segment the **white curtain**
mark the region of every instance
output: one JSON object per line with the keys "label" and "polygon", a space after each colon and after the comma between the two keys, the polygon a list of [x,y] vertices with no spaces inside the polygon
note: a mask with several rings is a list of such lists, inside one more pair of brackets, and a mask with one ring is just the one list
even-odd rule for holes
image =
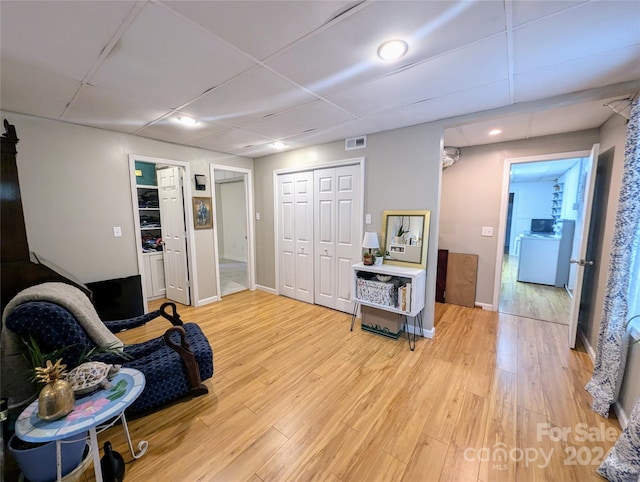
{"label": "white curtain", "polygon": [[[592,409],[604,417],[608,416],[611,405],[616,401],[624,373],[629,343],[628,320],[638,314],[634,312],[640,307],[640,127],[640,100],[637,95],[631,106],[631,114],[627,129],[623,177],[613,239],[613,243],[598,343],[596,360],[593,376],[585,388],[593,396]],[[610,481],[623,482],[640,482],[640,399],[632,411],[628,424],[601,466],[596,470]]]}

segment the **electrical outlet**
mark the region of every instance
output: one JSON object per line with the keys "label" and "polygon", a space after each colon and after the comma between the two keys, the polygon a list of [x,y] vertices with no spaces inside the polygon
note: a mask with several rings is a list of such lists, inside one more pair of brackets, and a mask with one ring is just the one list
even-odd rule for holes
{"label": "electrical outlet", "polygon": [[365,223],[367,224],[371,224],[372,220],[371,222],[371,214],[366,214],[365,217]]}
{"label": "electrical outlet", "polygon": [[258,212],[256,212],[255,215],[256,220],[259,221],[261,218],[260,213]]}
{"label": "electrical outlet", "polygon": [[482,226],[482,234],[480,234],[484,237],[492,237],[493,235],[493,227]]}

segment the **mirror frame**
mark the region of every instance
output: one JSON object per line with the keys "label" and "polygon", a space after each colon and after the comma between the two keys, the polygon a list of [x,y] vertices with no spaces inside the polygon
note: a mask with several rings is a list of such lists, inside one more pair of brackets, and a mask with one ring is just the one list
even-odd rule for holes
{"label": "mirror frame", "polygon": [[385,264],[409,267],[426,269],[429,240],[430,214],[430,210],[383,210],[382,230],[383,228],[382,237],[383,241],[382,246],[385,251],[385,255],[388,248],[387,235],[389,229],[388,224],[389,217],[396,216],[423,216],[424,218],[422,234],[422,247],[420,262],[410,262],[406,261],[390,260],[385,257],[383,263]]}

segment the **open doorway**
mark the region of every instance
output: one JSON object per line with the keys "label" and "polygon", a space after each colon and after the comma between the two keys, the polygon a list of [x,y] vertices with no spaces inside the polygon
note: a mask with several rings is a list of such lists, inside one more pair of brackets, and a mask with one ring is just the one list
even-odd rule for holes
{"label": "open doorway", "polygon": [[563,324],[569,324],[571,308],[571,293],[575,285],[570,260],[580,245],[580,230],[585,162],[584,156],[589,153],[573,153],[565,157],[553,156],[510,160],[508,186],[508,205],[500,277],[498,308],[500,312]]}
{"label": "open doorway", "polygon": [[189,166],[184,162],[134,155],[129,157],[138,268],[141,276],[145,313],[148,309],[147,300],[159,298],[166,298],[186,305],[190,305],[197,289],[191,256],[193,243],[194,245],[191,217],[191,210],[186,208],[185,201],[191,197],[189,184],[183,181],[189,176]]}
{"label": "open doorway", "polygon": [[254,279],[252,192],[250,171],[245,169],[222,166],[211,166],[211,178],[213,179],[212,194],[214,198],[214,237],[216,257],[217,286],[219,298],[239,291],[256,288]]}

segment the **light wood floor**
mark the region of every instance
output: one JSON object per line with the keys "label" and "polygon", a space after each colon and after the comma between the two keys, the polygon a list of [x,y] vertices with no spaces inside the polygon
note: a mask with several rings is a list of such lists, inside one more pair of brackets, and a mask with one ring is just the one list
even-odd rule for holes
{"label": "light wood floor", "polygon": [[[99,435],[100,441],[110,440],[127,461],[126,481],[289,481],[493,481],[603,481],[594,471],[597,463],[613,443],[609,441],[580,442],[576,424],[620,433],[616,419],[603,419],[589,410],[590,398],[583,388],[593,368],[586,352],[566,348],[566,326],[453,305],[437,305],[436,339],[419,339],[415,353],[408,350],[406,339],[391,340],[356,329],[349,332],[350,315],[257,291],[244,291],[202,308],[181,308],[183,319],[199,323],[208,336],[215,353],[215,375],[207,384],[210,394],[176,404],[148,416],[129,421],[134,443],[146,438],[150,444],[147,454],[135,462],[129,453],[119,425]],[[158,319],[147,326],[121,334],[130,343],[159,334],[168,326]],[[552,439],[543,430],[554,427],[572,431],[564,440]],[[505,460],[491,461],[501,455],[500,448],[509,452]],[[91,468],[85,472],[85,480],[94,480]],[[541,453],[551,456],[545,465]]]}
{"label": "light wood floor", "polygon": [[570,313],[571,300],[565,289],[552,286],[517,281],[518,257],[505,255],[503,259],[499,311],[503,313],[507,313],[525,317],[568,325]]}

